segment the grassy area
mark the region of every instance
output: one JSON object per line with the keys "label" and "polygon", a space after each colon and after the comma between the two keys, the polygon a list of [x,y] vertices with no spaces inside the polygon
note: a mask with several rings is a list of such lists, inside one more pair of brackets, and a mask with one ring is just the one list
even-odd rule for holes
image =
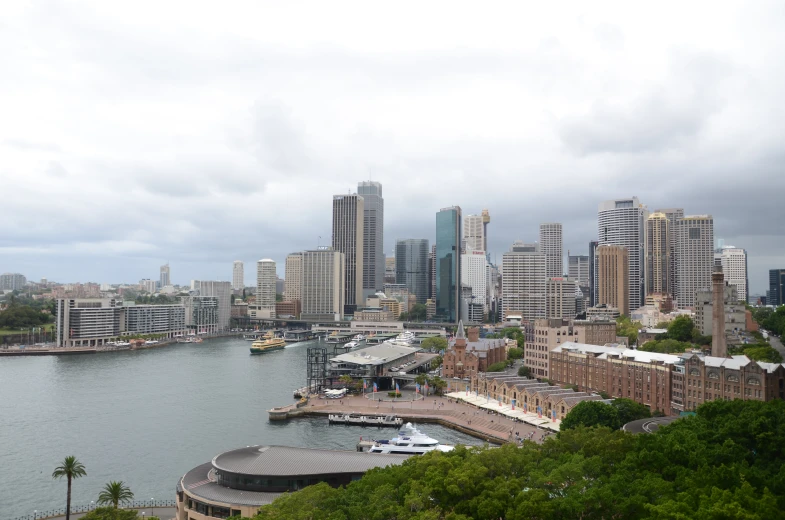
{"label": "grassy area", "polygon": [[[3,336],[27,334],[30,329],[6,329],[2,328],[4,329],[0,329],[0,337]],[[55,324],[47,324],[43,326],[46,331],[50,331],[54,329]]]}

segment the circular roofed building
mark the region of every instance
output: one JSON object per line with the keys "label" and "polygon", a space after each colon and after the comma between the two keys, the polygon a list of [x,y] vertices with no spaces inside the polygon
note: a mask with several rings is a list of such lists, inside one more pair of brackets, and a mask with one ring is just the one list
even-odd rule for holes
{"label": "circular roofed building", "polygon": [[196,467],[185,474],[177,483],[176,520],[204,520],[239,515],[250,517],[255,515],[260,506],[268,504],[283,493],[321,482],[325,482],[334,487],[347,484],[362,477],[365,472],[374,468],[402,464],[409,456],[276,446],[252,446],[226,452],[216,456],[212,461]]}

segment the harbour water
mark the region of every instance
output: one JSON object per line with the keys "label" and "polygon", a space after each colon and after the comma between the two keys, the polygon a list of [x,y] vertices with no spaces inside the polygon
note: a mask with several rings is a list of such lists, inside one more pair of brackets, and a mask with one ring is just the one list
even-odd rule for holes
{"label": "harbour water", "polygon": [[[306,351],[311,342],[289,345],[286,349],[257,356],[248,355],[250,343],[239,339],[219,339],[197,344],[178,344],[163,348],[74,356],[0,358],[0,498],[0,520],[65,506],[66,483],[51,480],[52,471],[66,455],[74,455],[86,466],[87,476],[74,481],[72,503],[82,505],[94,501],[105,483],[120,479],[130,486],[137,500],[173,500],[176,482],[188,470],[225,450],[256,444],[272,444],[352,450],[361,436],[387,437],[396,433],[394,429],[383,430],[327,425],[327,418],[297,419],[281,423],[268,422],[267,409],[292,402],[292,391],[305,383]],[[430,424],[422,426],[425,432],[445,443],[482,444],[479,440],[441,426]]]}

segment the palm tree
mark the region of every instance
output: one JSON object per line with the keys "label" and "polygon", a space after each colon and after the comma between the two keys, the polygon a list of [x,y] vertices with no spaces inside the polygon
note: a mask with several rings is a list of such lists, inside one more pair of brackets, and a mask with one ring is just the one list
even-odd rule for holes
{"label": "palm tree", "polygon": [[86,475],[85,467],[73,456],[67,456],[63,461],[60,466],[56,467],[52,474],[53,479],[67,478],[67,497],[66,520],[70,520],[71,491],[72,489],[72,480]]}
{"label": "palm tree", "polygon": [[104,490],[98,495],[98,504],[113,504],[114,508],[118,509],[118,503],[122,501],[129,501],[133,499],[134,495],[126,485],[121,481],[118,482],[112,481],[105,485]]}

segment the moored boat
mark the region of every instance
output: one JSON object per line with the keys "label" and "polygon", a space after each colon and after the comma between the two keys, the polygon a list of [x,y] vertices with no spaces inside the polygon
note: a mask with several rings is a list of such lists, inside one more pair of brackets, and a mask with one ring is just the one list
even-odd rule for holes
{"label": "moored boat", "polygon": [[369,453],[404,454],[412,455],[423,454],[434,450],[445,452],[452,451],[455,446],[447,445],[442,445],[439,441],[424,434],[410,423],[406,423],[399,431],[398,436],[388,440],[378,440],[374,441],[374,445],[370,447]]}

